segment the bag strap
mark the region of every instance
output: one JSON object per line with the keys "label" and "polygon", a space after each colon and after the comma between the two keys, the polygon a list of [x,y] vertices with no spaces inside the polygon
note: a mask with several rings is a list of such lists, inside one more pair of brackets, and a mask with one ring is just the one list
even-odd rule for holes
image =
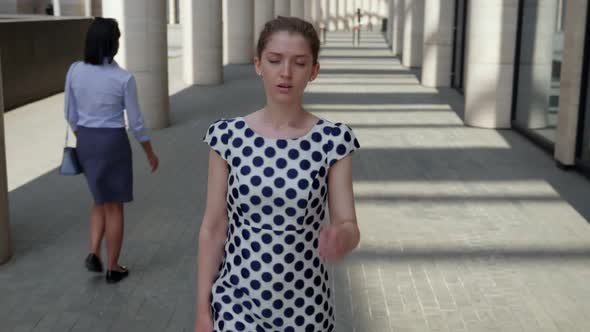
{"label": "bag strap", "polygon": [[[68,146],[69,132],[69,115],[70,109],[68,105],[66,105],[67,109],[66,116],[66,130],[65,141],[64,146],[66,147]],[[74,72],[73,71],[78,64],[78,62],[77,62],[73,64],[69,72],[70,74]],[[68,100],[64,101],[67,103],[70,101]],[[65,88],[69,89],[69,86]],[[72,96],[69,96],[69,98],[72,98]]]}

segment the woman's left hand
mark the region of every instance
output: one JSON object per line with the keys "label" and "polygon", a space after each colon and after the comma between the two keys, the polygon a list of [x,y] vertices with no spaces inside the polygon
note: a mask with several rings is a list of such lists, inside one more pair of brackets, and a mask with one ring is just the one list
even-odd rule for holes
{"label": "woman's left hand", "polygon": [[147,154],[147,158],[150,165],[151,171],[152,173],[156,171],[159,165],[159,160],[155,153],[152,152]]}
{"label": "woman's left hand", "polygon": [[346,229],[340,225],[326,225],[321,227],[319,238],[319,255],[325,262],[332,263],[339,260],[349,252],[346,244],[348,236]]}

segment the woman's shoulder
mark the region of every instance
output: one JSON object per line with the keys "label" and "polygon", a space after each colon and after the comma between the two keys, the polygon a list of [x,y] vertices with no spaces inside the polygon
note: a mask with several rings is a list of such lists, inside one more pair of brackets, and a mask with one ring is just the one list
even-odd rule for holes
{"label": "woman's shoulder", "polygon": [[328,128],[323,131],[328,134],[328,131],[336,130],[337,132],[340,131],[348,131],[352,132],[352,128],[346,123],[342,122],[335,122],[328,119],[323,118],[319,118],[318,123],[320,125],[324,128]]}
{"label": "woman's shoulder", "polygon": [[209,124],[209,128],[214,128],[216,127],[220,129],[225,129],[230,126],[230,124],[234,123],[239,120],[237,119],[239,118],[219,118],[213,122]]}
{"label": "woman's shoulder", "polygon": [[206,131],[205,136],[216,135],[220,135],[226,133],[230,130],[230,126],[236,122],[238,118],[220,118],[209,124]]}

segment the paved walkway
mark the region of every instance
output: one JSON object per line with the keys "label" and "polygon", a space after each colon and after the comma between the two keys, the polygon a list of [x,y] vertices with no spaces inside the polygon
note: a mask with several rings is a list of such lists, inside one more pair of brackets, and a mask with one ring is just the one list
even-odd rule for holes
{"label": "paved walkway", "polygon": [[[322,73],[306,94],[306,108],[320,116],[351,124],[363,146],[354,159],[355,194],[362,239],[359,250],[334,268],[337,308],[338,332],[433,331],[589,331],[590,295],[590,182],[578,174],[557,170],[551,157],[514,132],[463,127],[461,98],[453,91],[420,87],[416,72],[404,68],[392,57],[379,33],[363,37],[362,48],[351,48],[348,34],[331,34],[322,55]],[[59,161],[64,126],[61,116],[61,95],[6,114],[11,218],[16,255],[10,263],[0,267],[0,331],[191,331],[194,315],[197,234],[204,205],[207,148],[200,140],[208,124],[219,117],[247,114],[262,106],[265,98],[252,66],[226,66],[224,85],[213,87],[187,87],[180,82],[180,58],[170,59],[172,126],[152,133],[162,170],[151,176],[138,144],[133,143],[137,200],[126,209],[126,235],[122,259],[133,271],[129,279],[115,286],[104,284],[104,276],[89,274],[81,265],[87,250],[90,197],[82,177],[61,177],[53,169]]]}

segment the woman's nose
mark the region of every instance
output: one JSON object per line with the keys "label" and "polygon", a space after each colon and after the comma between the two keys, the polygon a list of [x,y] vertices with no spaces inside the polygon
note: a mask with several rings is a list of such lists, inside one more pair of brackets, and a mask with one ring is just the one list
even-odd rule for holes
{"label": "woman's nose", "polygon": [[284,77],[291,77],[291,65],[286,61],[285,61],[282,66],[281,71],[281,76]]}

